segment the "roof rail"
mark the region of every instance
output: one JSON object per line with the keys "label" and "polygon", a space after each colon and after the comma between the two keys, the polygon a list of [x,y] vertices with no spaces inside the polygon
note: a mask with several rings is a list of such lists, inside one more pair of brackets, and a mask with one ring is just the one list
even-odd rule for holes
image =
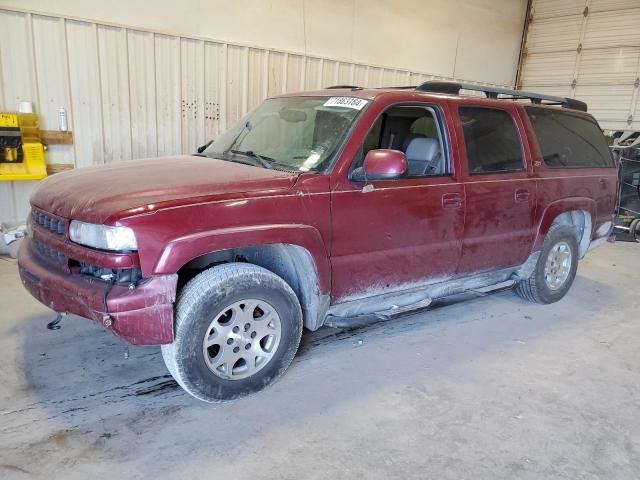
{"label": "roof rail", "polygon": [[359,89],[359,90],[363,89],[363,87],[352,85],[332,85],[334,86],[329,86],[325,88],[328,89],[350,89],[354,90]]}
{"label": "roof rail", "polygon": [[465,83],[442,81],[427,81],[416,87],[415,90],[425,92],[459,95],[460,89],[484,92],[487,98],[499,99],[499,95],[510,97],[508,99],[528,99],[535,104],[542,104],[543,100],[548,105],[560,105],[563,107],[587,112],[587,103],[571,98],[534,93],[518,90],[489,86],[478,85]]}

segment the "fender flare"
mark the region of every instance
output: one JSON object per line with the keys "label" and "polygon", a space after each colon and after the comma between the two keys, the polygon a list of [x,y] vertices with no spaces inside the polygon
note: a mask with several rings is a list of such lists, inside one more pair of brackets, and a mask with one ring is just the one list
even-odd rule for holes
{"label": "fender flare", "polygon": [[597,209],[595,200],[585,197],[570,197],[555,201],[547,205],[540,218],[533,245],[532,253],[540,250],[545,237],[554,221],[557,217],[564,213],[572,211],[585,211],[590,215],[591,219],[588,232],[585,232],[590,240],[592,238],[594,226],[593,221],[596,217]]}
{"label": "fender flare", "polygon": [[190,261],[203,255],[223,250],[272,244],[289,244],[301,247],[308,251],[315,265],[318,283],[321,293],[328,293],[330,289],[330,266],[326,247],[320,232],[315,228],[307,225],[297,224],[269,224],[245,227],[235,227],[211,230],[191,234],[173,239],[165,246],[154,267],[153,275],[162,275],[176,272]]}

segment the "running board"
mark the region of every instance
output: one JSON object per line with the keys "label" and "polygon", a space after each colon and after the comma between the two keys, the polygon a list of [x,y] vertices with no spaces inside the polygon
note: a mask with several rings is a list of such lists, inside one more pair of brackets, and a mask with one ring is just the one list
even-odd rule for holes
{"label": "running board", "polygon": [[[469,292],[483,294],[513,286],[517,280],[513,278],[513,269],[479,275],[460,281],[449,281],[425,286],[418,289],[413,289],[400,293],[389,293],[367,298],[355,300],[334,305],[329,310],[323,324],[330,327],[339,328],[354,328],[385,320],[430,306],[434,298],[442,298],[453,295]],[[490,278],[493,282],[487,283]]]}
{"label": "running board", "polygon": [[432,299],[428,298],[415,303],[401,307],[393,307],[383,311],[371,313],[367,313],[349,317],[340,317],[332,315],[328,315],[325,320],[324,325],[335,328],[352,328],[362,326],[380,321],[387,320],[405,313],[428,307],[432,303]]}

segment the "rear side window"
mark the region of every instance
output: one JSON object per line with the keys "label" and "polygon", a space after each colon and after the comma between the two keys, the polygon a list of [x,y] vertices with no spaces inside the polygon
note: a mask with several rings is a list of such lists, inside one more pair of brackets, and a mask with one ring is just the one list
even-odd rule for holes
{"label": "rear side window", "polygon": [[595,121],[591,118],[559,110],[543,108],[527,107],[526,111],[535,131],[545,164],[551,168],[608,167],[613,167],[613,162],[604,135]]}
{"label": "rear side window", "polygon": [[459,107],[459,113],[464,135],[467,155],[469,174],[499,173],[520,171],[524,170],[520,138],[516,127],[510,114],[503,110],[480,107]]}

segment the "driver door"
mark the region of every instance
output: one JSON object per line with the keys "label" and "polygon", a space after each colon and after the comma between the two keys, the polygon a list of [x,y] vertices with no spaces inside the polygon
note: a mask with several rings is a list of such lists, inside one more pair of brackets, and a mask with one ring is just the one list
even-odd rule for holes
{"label": "driver door", "polygon": [[[331,251],[332,275],[332,303],[397,290],[421,283],[448,278],[455,274],[461,253],[464,213],[464,188],[454,177],[443,112],[437,105],[413,103],[409,105],[393,105],[381,112],[372,124],[350,167],[350,171],[360,165],[368,149],[391,148],[406,152],[411,173],[405,178],[367,182],[350,181],[348,174],[337,177],[331,194],[331,204],[333,233]],[[418,148],[437,141],[440,156],[438,160],[431,149]]]}

